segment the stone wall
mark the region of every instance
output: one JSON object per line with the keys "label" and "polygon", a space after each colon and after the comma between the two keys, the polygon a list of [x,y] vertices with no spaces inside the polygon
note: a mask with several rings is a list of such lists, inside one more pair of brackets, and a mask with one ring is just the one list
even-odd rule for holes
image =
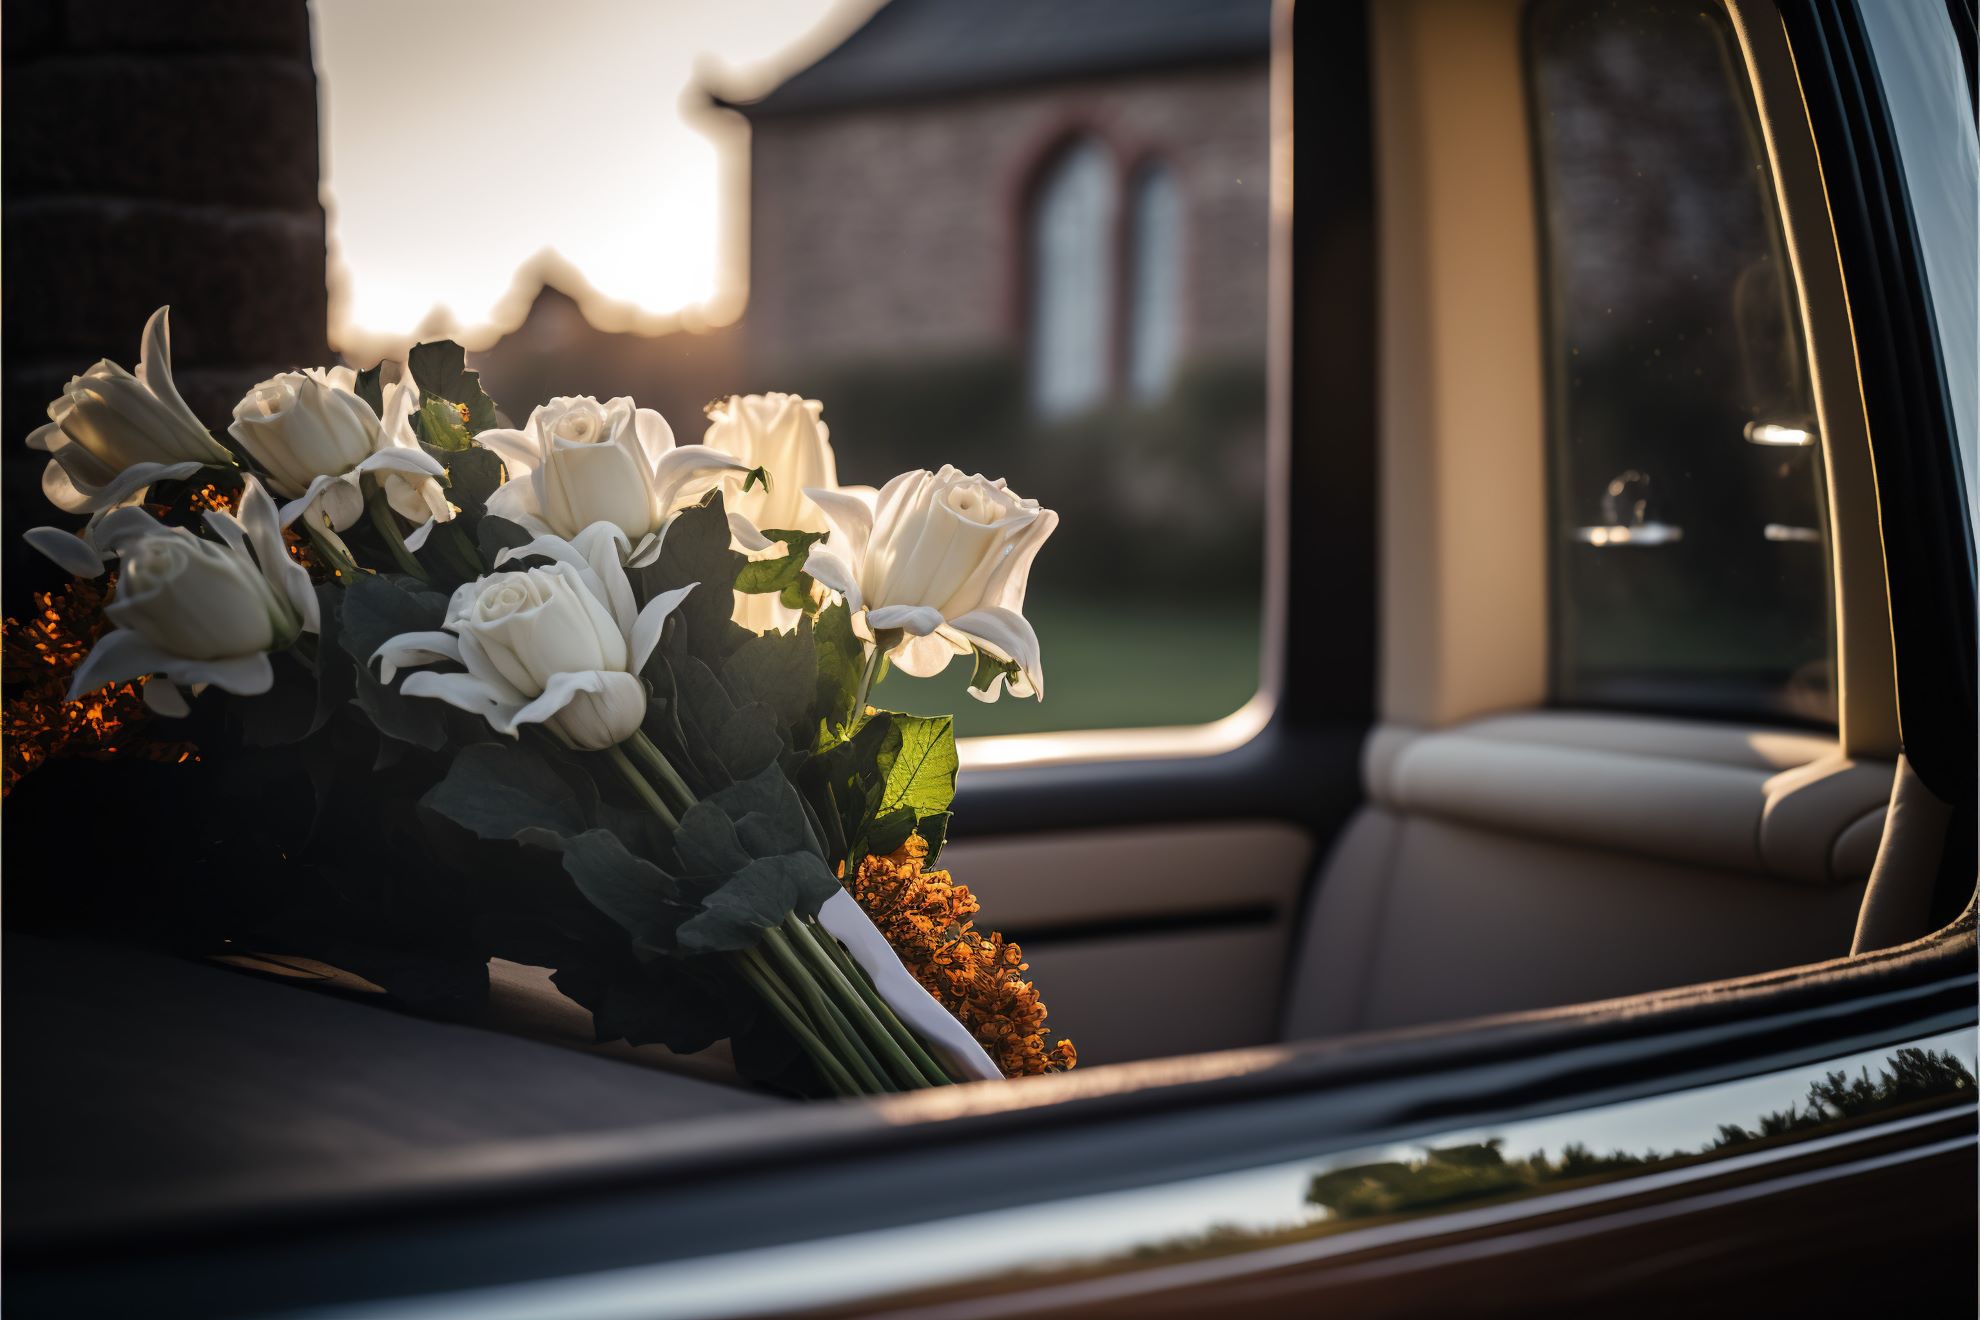
{"label": "stone wall", "polygon": [[[172,304],[176,378],[190,406],[218,431],[244,388],[275,370],[326,361],[325,218],[319,198],[318,104],[306,0],[210,0],[195,5],[145,0],[6,0],[4,7],[4,202],[0,310],[4,315],[5,525],[12,532],[51,513],[38,494],[43,459],[22,443],[66,380],[103,356],[133,368],[144,319],[160,304]],[[8,564],[20,558],[10,537]]]}
{"label": "stone wall", "polygon": [[1157,155],[1174,167],[1185,199],[1184,358],[1261,358],[1266,336],[1269,117],[1266,64],[1155,73],[798,117],[768,117],[753,125],[751,144],[751,275],[746,330],[751,361],[771,367],[899,357],[962,356],[1015,348],[1021,339],[1024,201],[1042,163],[1076,132],[1093,132],[1110,148],[1122,187],[1138,162]]}

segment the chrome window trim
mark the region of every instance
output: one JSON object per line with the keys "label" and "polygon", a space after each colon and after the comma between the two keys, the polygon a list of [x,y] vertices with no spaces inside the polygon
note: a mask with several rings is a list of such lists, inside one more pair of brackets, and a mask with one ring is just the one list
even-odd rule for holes
{"label": "chrome window trim", "polygon": [[[1308,1179],[1413,1149],[1546,1131],[1563,1138],[1574,1125],[1591,1134],[1643,1119],[1650,1110],[1696,1109],[1707,1119],[1743,1115],[1762,1093],[1789,1097],[1811,1079],[1879,1062],[1905,1046],[1953,1050],[1972,1070],[1977,1047],[1973,1029],[1964,1027],[1711,1085],[1486,1126],[1452,1129],[1394,1144],[1365,1145],[1229,1172],[702,1257],[445,1294],[282,1313],[294,1320],[440,1320],[440,1316],[503,1320],[746,1316],[809,1307],[876,1305],[898,1298],[916,1315],[955,1320],[1143,1296],[1468,1233],[1507,1229],[1486,1240],[1429,1248],[1430,1252],[1508,1252],[1757,1198],[1961,1150],[1977,1150],[1973,1099],[1715,1157],[1706,1152],[1694,1163],[1646,1170],[1482,1204],[1433,1204],[1360,1228],[1187,1259],[1095,1270],[1216,1231],[1231,1202],[1273,1182]],[[1077,1226],[1125,1224],[1129,1230],[1104,1257],[1051,1257]],[[926,1291],[978,1285],[1022,1273],[1034,1275],[1038,1286],[971,1297],[914,1299]],[[1354,1269],[1413,1269],[1431,1259],[1419,1251]],[[1909,1137],[1901,1149],[1852,1155],[1869,1147]],[[1764,1176],[1727,1188],[1708,1184],[1755,1172]],[[1629,1203],[1689,1188],[1695,1192],[1639,1205]],[[1766,1171],[1827,1156],[1816,1168]],[[1584,1211],[1563,1224],[1540,1221]]]}

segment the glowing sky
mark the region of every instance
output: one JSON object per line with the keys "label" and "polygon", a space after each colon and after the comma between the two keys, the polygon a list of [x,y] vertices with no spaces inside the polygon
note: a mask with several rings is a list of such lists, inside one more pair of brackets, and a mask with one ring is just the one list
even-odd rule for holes
{"label": "glowing sky", "polygon": [[696,86],[754,95],[831,45],[872,8],[872,0],[312,0],[322,112],[324,198],[329,211],[333,340],[347,327],[371,334],[406,333],[442,304],[467,328],[487,322],[522,264],[546,248],[560,252],[601,294],[657,315],[706,304],[715,320],[733,317],[744,256],[739,235],[724,234],[744,200],[739,149],[727,174],[707,130],[722,135],[731,116],[711,115]]}

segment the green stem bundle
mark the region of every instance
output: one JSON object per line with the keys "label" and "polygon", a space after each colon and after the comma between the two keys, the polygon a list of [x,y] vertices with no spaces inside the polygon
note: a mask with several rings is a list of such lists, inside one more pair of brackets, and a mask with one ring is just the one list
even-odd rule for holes
{"label": "green stem bundle", "polygon": [[[816,920],[789,914],[778,927],[764,930],[761,945],[732,955],[732,962],[752,989],[787,1028],[828,1085],[840,1095],[877,1094],[949,1084],[954,1080],[882,999],[855,960]],[[669,830],[679,829],[679,818],[697,799],[662,751],[640,732],[604,753],[630,789]]]}

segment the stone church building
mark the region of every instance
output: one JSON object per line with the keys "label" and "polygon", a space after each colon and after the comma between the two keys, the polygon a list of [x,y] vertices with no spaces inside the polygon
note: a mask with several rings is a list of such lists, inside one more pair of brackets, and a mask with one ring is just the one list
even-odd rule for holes
{"label": "stone church building", "polygon": [[749,122],[749,299],[741,332],[752,377],[827,375],[935,363],[1004,364],[1034,420],[1070,419],[1109,404],[1159,405],[1193,365],[1262,374],[1266,332],[1269,0],[891,0],[834,49],[753,102],[721,101]]}

